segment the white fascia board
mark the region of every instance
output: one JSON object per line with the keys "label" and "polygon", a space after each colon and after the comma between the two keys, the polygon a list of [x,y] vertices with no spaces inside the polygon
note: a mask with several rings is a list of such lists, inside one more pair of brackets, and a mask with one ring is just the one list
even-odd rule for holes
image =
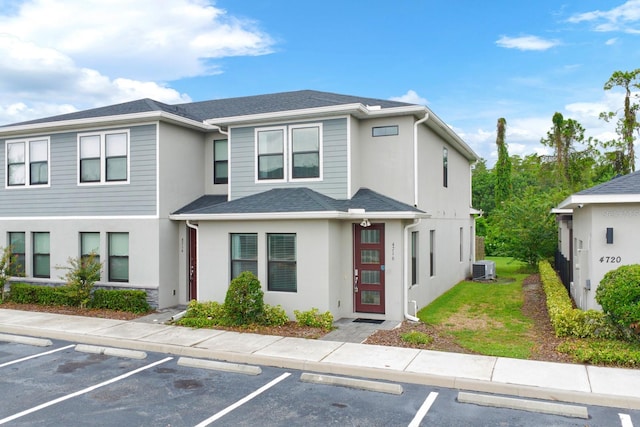
{"label": "white fascia board", "polygon": [[561,209],[575,209],[581,205],[592,204],[613,204],[636,203],[640,203],[640,194],[606,194],[604,195],[574,195],[570,196],[559,204],[556,208]]}
{"label": "white fascia board", "polygon": [[280,119],[285,119],[289,120],[320,116],[331,114],[348,114],[361,115],[365,116],[369,110],[363,104],[355,103],[342,105],[293,110],[289,110],[257,114],[246,115],[207,119],[203,122],[210,125],[229,126],[250,123],[259,123],[272,121]]}
{"label": "white fascia board", "polygon": [[573,209],[568,209],[552,208],[550,212],[550,213],[560,215],[564,215],[571,214],[573,213]]}
{"label": "white fascia board", "polygon": [[354,220],[360,221],[365,218],[370,219],[410,219],[427,218],[431,216],[430,214],[421,212],[375,212],[353,213],[338,211],[321,211],[319,212],[278,212],[256,213],[218,214],[179,214],[169,215],[169,219],[183,221],[237,221],[262,220],[327,219]]}
{"label": "white fascia board", "polygon": [[150,120],[159,120],[171,122],[196,129],[208,131],[215,130],[215,128],[203,123],[172,114],[160,111],[147,112],[121,115],[111,116],[105,116],[89,118],[70,120],[38,123],[21,125],[9,126],[0,129],[0,137],[5,137],[33,132],[57,132],[82,128],[101,126],[105,126],[115,124],[119,125]]}
{"label": "white fascia board", "polygon": [[467,159],[474,162],[480,160],[480,158],[467,143],[462,140],[453,130],[428,108],[424,107],[429,115],[429,119],[424,123],[433,129],[459,151],[465,155]]}

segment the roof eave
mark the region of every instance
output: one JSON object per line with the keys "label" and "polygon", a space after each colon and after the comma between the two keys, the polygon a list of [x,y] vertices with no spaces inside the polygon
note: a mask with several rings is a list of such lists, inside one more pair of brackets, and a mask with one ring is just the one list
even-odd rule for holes
{"label": "roof eave", "polygon": [[640,194],[613,194],[591,195],[581,195],[578,194],[570,196],[559,204],[556,208],[561,209],[571,209],[580,208],[584,205],[589,204],[595,204],[640,203]]}
{"label": "roof eave", "polygon": [[406,211],[396,212],[366,212],[320,211],[314,212],[278,212],[250,213],[200,214],[196,213],[186,214],[175,214],[169,215],[169,219],[181,221],[204,221],[208,220],[217,221],[238,221],[261,220],[283,220],[302,219],[306,220],[323,219],[355,220],[359,221],[365,218],[370,220],[391,219],[409,219],[428,218],[432,216],[425,212]]}
{"label": "roof eave", "polygon": [[8,126],[0,129],[0,137],[10,137],[10,136],[36,132],[58,132],[90,127],[103,126],[121,125],[145,121],[157,120],[175,123],[184,126],[200,130],[213,130],[216,129],[204,123],[173,114],[162,111],[151,111],[146,112],[118,115],[106,116],[60,121],[46,122],[22,125]]}

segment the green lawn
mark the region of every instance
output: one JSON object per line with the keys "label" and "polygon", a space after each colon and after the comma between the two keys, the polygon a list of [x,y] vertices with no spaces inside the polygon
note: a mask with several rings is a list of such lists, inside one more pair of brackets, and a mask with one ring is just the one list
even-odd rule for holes
{"label": "green lawn", "polygon": [[527,359],[534,344],[528,337],[528,332],[532,325],[532,321],[521,314],[522,298],[522,280],[531,273],[525,271],[525,264],[514,261],[510,258],[490,257],[496,263],[497,283],[488,283],[465,281],[458,284],[430,304],[419,311],[417,316],[425,323],[444,326],[455,339],[458,344],[472,351],[487,355]]}

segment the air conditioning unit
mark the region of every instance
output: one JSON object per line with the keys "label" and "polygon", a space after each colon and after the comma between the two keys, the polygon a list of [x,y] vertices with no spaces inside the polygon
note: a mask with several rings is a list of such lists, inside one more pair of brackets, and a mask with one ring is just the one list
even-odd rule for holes
{"label": "air conditioning unit", "polygon": [[480,260],[473,263],[472,270],[472,276],[473,280],[494,280],[496,277],[496,269],[494,261],[486,260]]}

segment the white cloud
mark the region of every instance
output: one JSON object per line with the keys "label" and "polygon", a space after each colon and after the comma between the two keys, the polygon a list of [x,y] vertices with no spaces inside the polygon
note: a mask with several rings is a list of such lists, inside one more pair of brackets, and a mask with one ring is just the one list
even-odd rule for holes
{"label": "white cloud", "polygon": [[560,42],[556,40],[549,40],[541,38],[537,36],[527,36],[513,37],[503,36],[495,42],[499,47],[522,50],[523,51],[528,51],[532,50],[537,51],[544,51],[560,44]]}
{"label": "white cloud", "polygon": [[175,0],[160,3],[155,0],[113,0],[106,2],[98,0],[72,1],[27,0],[0,11],[0,123],[21,121],[147,97],[168,103],[190,102],[191,98],[162,83],[178,78],[216,74],[222,72],[213,61],[223,57],[243,55],[260,55],[270,53],[273,40],[252,22],[235,18],[204,0]]}
{"label": "white cloud", "polygon": [[[609,10],[603,11],[597,10],[576,14],[567,19],[570,23],[593,22],[595,25],[594,30],[604,32],[619,31],[636,34],[640,33],[637,24],[640,20],[640,0],[628,0],[623,4]],[[632,24],[636,24],[635,28]]]}
{"label": "white cloud", "polygon": [[420,96],[413,90],[408,90],[405,94],[398,97],[391,97],[390,100],[394,101],[410,103],[412,104],[427,105],[428,101],[424,98]]}
{"label": "white cloud", "polygon": [[610,38],[612,39],[609,39],[604,43],[609,46],[611,45],[614,45],[617,41],[619,39],[615,38]]}

